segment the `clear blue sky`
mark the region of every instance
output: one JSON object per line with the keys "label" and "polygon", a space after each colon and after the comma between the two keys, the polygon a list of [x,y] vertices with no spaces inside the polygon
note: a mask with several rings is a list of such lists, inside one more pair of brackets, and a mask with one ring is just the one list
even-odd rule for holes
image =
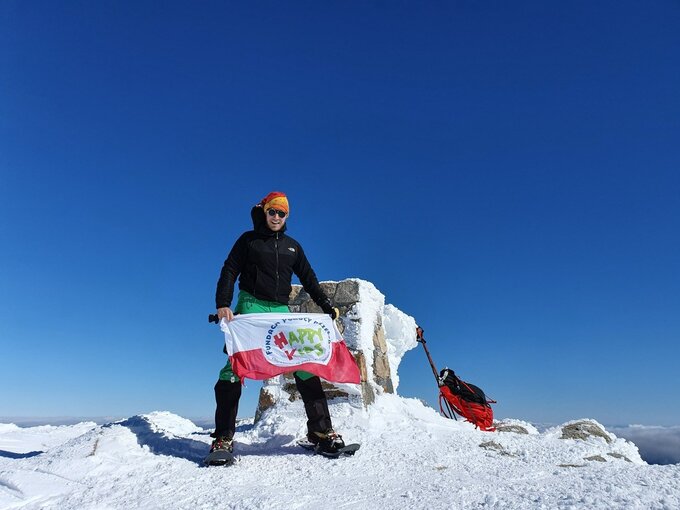
{"label": "clear blue sky", "polygon": [[[4,0],[0,7],[0,416],[120,416],[165,409],[193,418],[214,413],[212,387],[223,362],[221,333],[207,322],[221,265],[237,236],[250,227],[249,207],[272,189],[290,194],[289,233],[302,243],[320,279],[357,277],[372,281],[392,302],[424,326],[435,362],[451,366],[499,400],[496,415],[548,423],[589,416],[608,424],[678,424],[680,299],[680,4],[675,1],[478,2],[68,2]],[[423,351],[407,353],[401,368],[401,394],[435,402],[437,391]],[[250,381],[240,415],[252,415],[259,384]]]}

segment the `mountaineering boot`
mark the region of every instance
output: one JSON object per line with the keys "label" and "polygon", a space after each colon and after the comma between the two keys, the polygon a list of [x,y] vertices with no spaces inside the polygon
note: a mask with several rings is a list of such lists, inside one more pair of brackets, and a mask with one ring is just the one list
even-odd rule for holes
{"label": "mountaineering boot", "polygon": [[233,440],[231,436],[215,433],[210,434],[214,438],[209,453],[203,461],[207,466],[226,466],[233,465],[235,461],[235,458],[233,454]]}
{"label": "mountaineering boot", "polygon": [[315,451],[326,453],[335,453],[346,446],[341,435],[337,434],[333,429],[329,429],[324,432],[317,432],[309,433],[307,437],[309,441],[315,445]]}
{"label": "mountaineering boot", "polygon": [[210,454],[217,451],[233,453],[233,439],[227,436],[214,436],[212,433],[211,436],[215,438],[212,443],[210,450]]}

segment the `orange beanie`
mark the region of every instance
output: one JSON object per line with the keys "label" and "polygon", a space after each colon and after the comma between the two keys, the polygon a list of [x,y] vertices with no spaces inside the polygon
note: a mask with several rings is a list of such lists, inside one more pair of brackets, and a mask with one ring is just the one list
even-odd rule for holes
{"label": "orange beanie", "polygon": [[289,214],[289,203],[285,193],[275,191],[268,194],[261,202],[265,212],[272,208],[283,211],[287,214]]}

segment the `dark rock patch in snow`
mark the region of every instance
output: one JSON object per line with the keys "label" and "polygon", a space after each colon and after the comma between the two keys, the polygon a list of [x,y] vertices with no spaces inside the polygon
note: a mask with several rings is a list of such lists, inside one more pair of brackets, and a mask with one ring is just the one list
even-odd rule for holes
{"label": "dark rock patch in snow", "polygon": [[560,439],[565,439],[586,440],[590,437],[601,437],[608,443],[612,443],[612,438],[599,425],[592,421],[587,420],[583,420],[564,425],[562,428],[562,434]]}
{"label": "dark rock patch in snow", "polygon": [[515,425],[509,424],[511,425],[498,424],[495,429],[499,432],[507,432],[521,434],[528,434],[528,430],[520,425]]}

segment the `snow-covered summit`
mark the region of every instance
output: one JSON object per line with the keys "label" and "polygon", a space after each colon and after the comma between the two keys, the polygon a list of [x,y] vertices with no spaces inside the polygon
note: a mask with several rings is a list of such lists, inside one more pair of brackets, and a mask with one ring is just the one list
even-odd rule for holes
{"label": "snow-covered summit", "polygon": [[614,436],[594,420],[579,420],[541,432],[522,420],[504,420],[499,428],[513,431],[488,433],[476,430],[469,424],[446,419],[419,401],[383,393],[367,408],[340,401],[331,402],[334,422],[347,441],[363,443],[356,456],[332,461],[297,448],[296,440],[304,435],[304,411],[300,401],[271,409],[256,425],[250,420],[239,423],[236,439],[237,464],[230,467],[203,467],[201,463],[210,443],[209,432],[174,414],[159,411],[100,426],[89,423],[54,428],[42,451],[33,450],[44,428],[0,427],[0,508],[54,509],[123,508],[258,508],[333,508],[347,506],[366,508],[429,508],[442,505],[455,508],[680,508],[680,466],[649,466],[642,461],[634,444]]}

